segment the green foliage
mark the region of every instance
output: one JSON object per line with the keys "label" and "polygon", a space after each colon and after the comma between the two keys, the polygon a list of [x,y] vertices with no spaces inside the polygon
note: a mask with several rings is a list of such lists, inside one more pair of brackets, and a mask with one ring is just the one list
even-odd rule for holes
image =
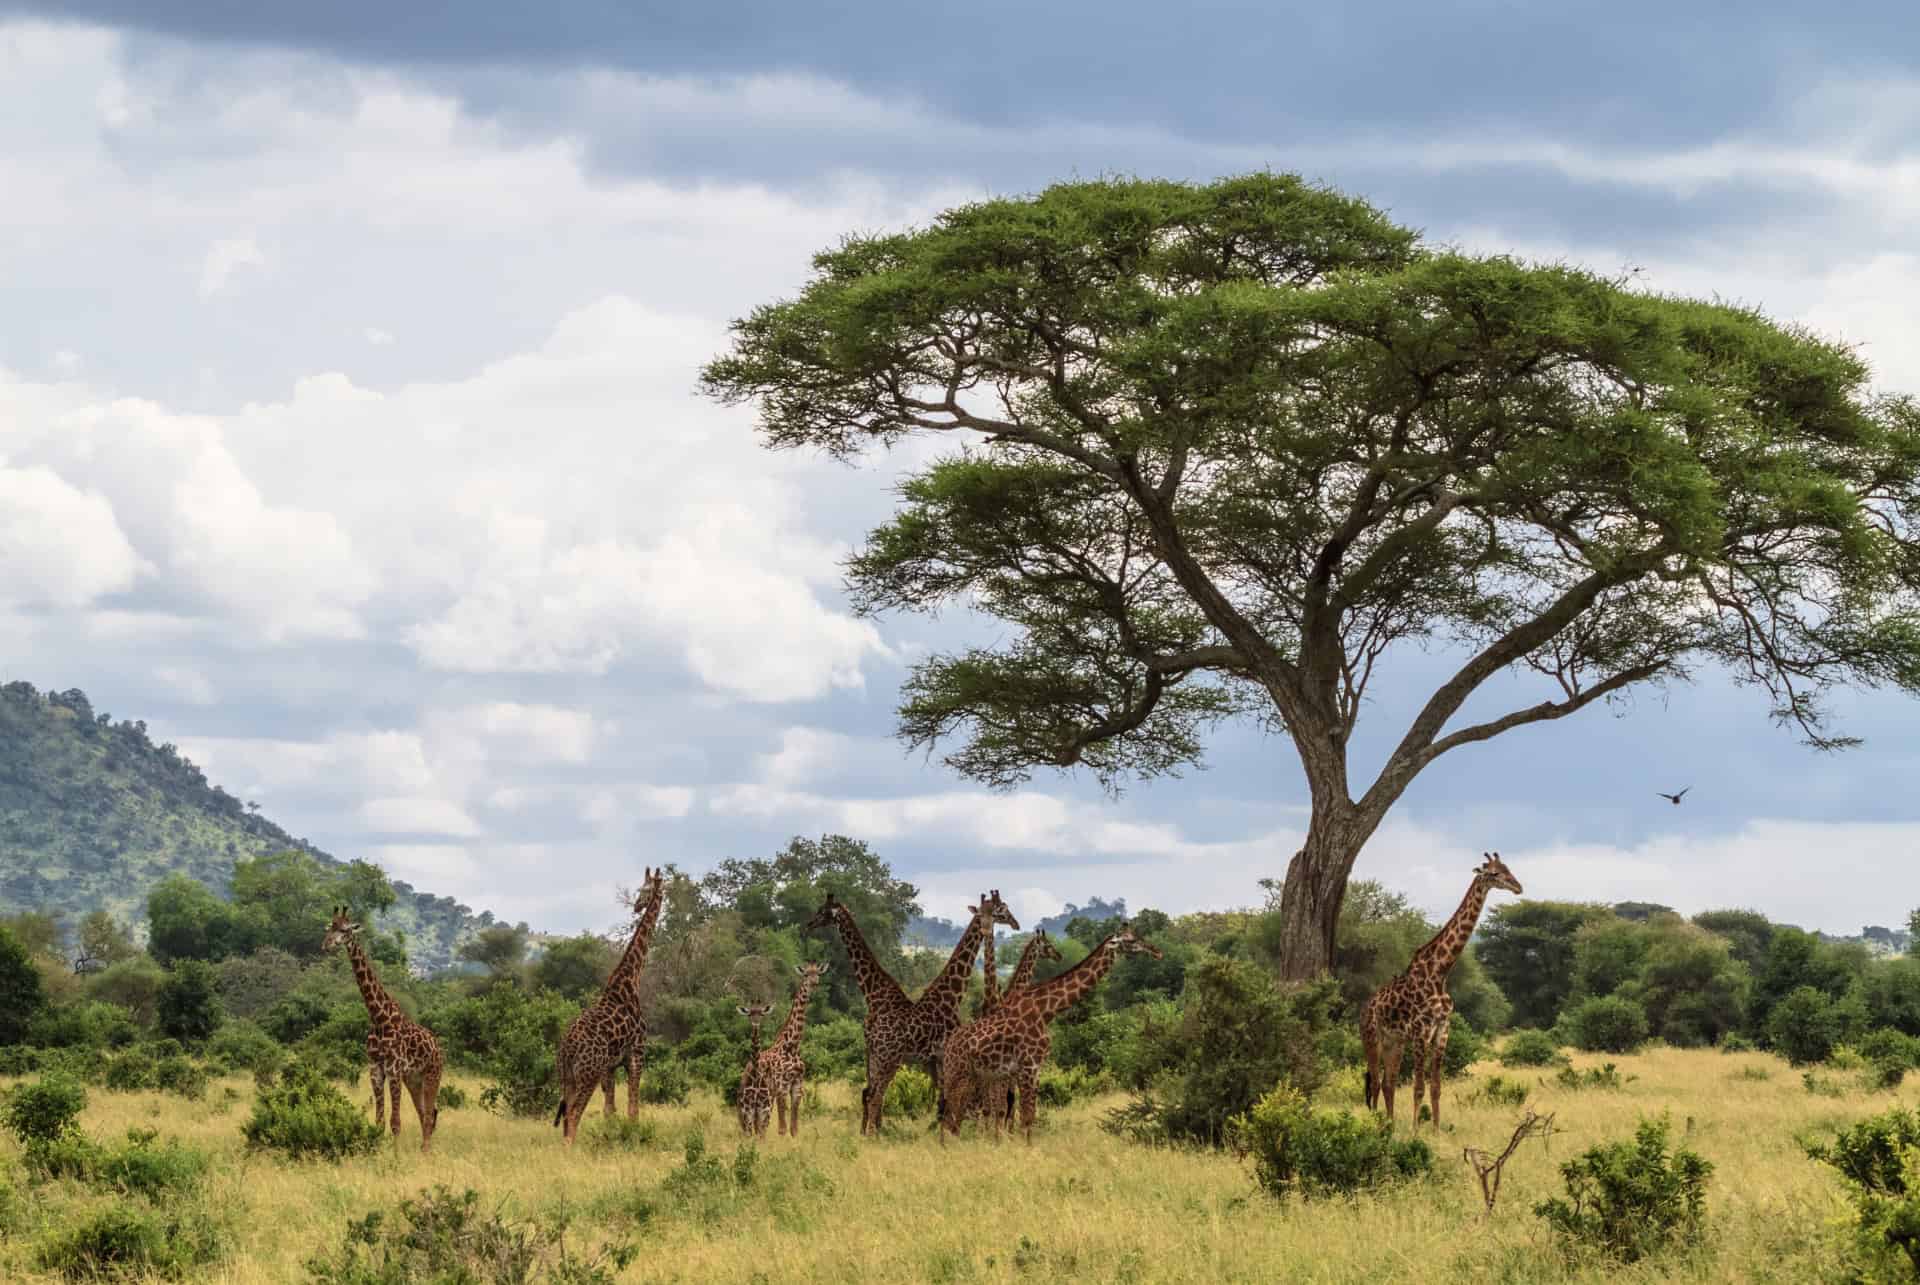
{"label": "green foliage", "polygon": [[438,1008],[426,1015],[448,1055],[483,1072],[492,1082],[481,1094],[482,1106],[516,1115],[550,1116],[558,1102],[558,1088],[554,1081],[554,1055],[564,1031],[580,1011],[578,1005],[550,992],[527,992],[510,985],[493,985],[481,993]]}
{"label": "green foliage", "polygon": [[73,1280],[130,1277],[151,1273],[170,1279],[195,1279],[224,1256],[229,1238],[220,1223],[196,1203],[176,1203],[156,1208],[117,1203],[90,1208],[70,1224],[55,1229],[40,1242],[35,1259],[41,1268]]}
{"label": "green foliage", "polygon": [[529,983],[534,987],[547,989],[573,1000],[583,1001],[597,995],[618,959],[618,950],[603,938],[591,933],[583,933],[577,936],[548,942],[541,954],[528,971]]}
{"label": "green foliage", "polygon": [[32,1083],[16,1086],[6,1098],[0,1116],[8,1130],[25,1146],[53,1141],[76,1130],[78,1118],[86,1103],[86,1094],[81,1084],[64,1075],[49,1074]]}
{"label": "green foliage", "polygon": [[1488,1054],[1488,1042],[1478,1034],[1459,1012],[1450,1014],[1449,1037],[1443,1060],[1443,1072],[1448,1078],[1463,1075],[1474,1063]]}
{"label": "green foliage", "polygon": [[88,1000],[43,1009],[31,1024],[28,1034],[29,1042],[40,1048],[100,1050],[128,1045],[138,1038],[139,1030],[125,1010],[111,1003]]}
{"label": "green foliage", "polygon": [[26,1038],[29,1026],[47,1003],[41,975],[25,947],[11,930],[0,925],[0,1045],[18,1044]]}
{"label": "green foliage", "polygon": [[1614,1063],[1608,1062],[1599,1067],[1589,1067],[1584,1070],[1576,1070],[1570,1066],[1562,1067],[1554,1078],[1555,1085],[1563,1090],[1576,1091],[1595,1089],[1618,1091],[1624,1087],[1626,1081],[1637,1077],[1622,1077]]}
{"label": "green foliage", "polygon": [[1504,1067],[1542,1067],[1563,1063],[1565,1058],[1552,1034],[1545,1030],[1524,1029],[1512,1032],[1501,1047],[1500,1060]]}
{"label": "green foliage", "polygon": [[1755,975],[1764,966],[1775,927],[1761,912],[1749,910],[1717,910],[1695,914],[1691,922],[1725,940],[1733,957],[1745,965]]}
{"label": "green foliage", "polygon": [[[525,924],[511,925],[497,923],[482,929],[460,947],[457,956],[462,961],[477,964],[486,969],[497,978],[511,977],[523,967],[528,947],[529,930]],[[604,979],[604,974],[595,983],[595,989]]]}
{"label": "green foliage", "polygon": [[618,1243],[586,1259],[571,1256],[564,1245],[565,1220],[555,1218],[530,1223],[510,1220],[500,1212],[480,1213],[477,1193],[470,1189],[457,1194],[442,1184],[401,1201],[395,1219],[379,1207],[348,1223],[344,1241],[330,1254],[312,1256],[305,1265],[315,1285],[409,1285],[417,1281],[445,1282],[449,1285],[610,1285],[638,1254],[631,1246]]}
{"label": "green foliage", "polygon": [[212,965],[200,959],[179,959],[169,969],[169,977],[157,999],[157,1025],[162,1034],[186,1043],[198,1044],[213,1034],[222,1017],[217,991],[217,977]]}
{"label": "green foliage", "polygon": [[195,1192],[202,1184],[212,1164],[207,1154],[171,1138],[157,1146],[157,1130],[129,1128],[124,1145],[102,1145],[73,1129],[50,1141],[36,1142],[27,1149],[24,1159],[29,1172],[40,1178],[68,1178],[113,1194],[140,1197],[156,1203]]}
{"label": "green foliage", "polygon": [[1837,1000],[1814,986],[1799,986],[1770,1007],[1767,1025],[1768,1040],[1773,1049],[1795,1065],[1806,1065],[1826,1061],[1836,1046],[1859,1035],[1865,1020],[1864,1006],[1856,994]]}
{"label": "green foliage", "polygon": [[658,1123],[651,1117],[629,1118],[621,1115],[593,1117],[587,1120],[581,1130],[580,1136],[590,1151],[618,1151],[627,1152],[653,1149],[658,1139]]}
{"label": "green foliage", "polygon": [[1598,905],[1525,900],[1498,904],[1487,912],[1472,952],[1511,1005],[1511,1020],[1523,1026],[1544,1028],[1553,1026],[1575,986],[1575,953],[1580,929],[1590,924],[1607,922],[1612,912]]}
{"label": "green foliage", "polygon": [[[0,845],[11,858],[0,874],[0,908],[31,908],[79,919],[80,946],[93,958],[111,962],[120,947],[89,937],[89,916],[101,911],[124,923],[149,916],[149,895],[177,875],[215,896],[228,891],[240,861],[297,851],[345,876],[343,901],[364,905],[371,867],[338,863],[217,787],[172,744],[154,745],[141,721],[114,723],[77,690],[41,693],[25,682],[0,686]],[[433,967],[447,965],[458,942],[478,925],[468,907],[400,884],[390,887],[395,901],[374,922],[383,938],[404,932],[416,958]],[[273,921],[247,915],[223,916],[179,905],[190,912],[184,919],[167,912],[169,932],[149,941],[156,958],[219,958],[251,950],[250,941],[273,940]]]}
{"label": "green foliage", "polygon": [[1483,1101],[1496,1106],[1518,1106],[1524,1103],[1529,1093],[1528,1086],[1517,1081],[1510,1081],[1499,1075],[1491,1075],[1469,1095],[1469,1101]]}
{"label": "green foliage", "polygon": [[914,1066],[901,1067],[889,1083],[883,1103],[883,1115],[901,1118],[920,1118],[929,1114],[936,1107],[937,1087],[926,1071]]}
{"label": "green foliage", "polygon": [[1840,1084],[1829,1077],[1822,1076],[1810,1070],[1802,1073],[1803,1088],[1812,1095],[1836,1098],[1842,1096],[1844,1089]]}
{"label": "green foliage", "polygon": [[669,1059],[648,1062],[643,1069],[640,1090],[640,1100],[653,1105],[686,1105],[692,1089],[691,1078],[683,1066]]}
{"label": "green foliage", "polygon": [[1640,1003],[1622,996],[1613,995],[1586,999],[1567,1009],[1557,1027],[1575,1047],[1591,1052],[1630,1053],[1645,1042],[1649,1034],[1647,1017]]}
{"label": "green foliage", "polygon": [[[1351,882],[1341,908],[1331,972],[1340,980],[1342,1003],[1347,1012],[1357,1012],[1371,994],[1405,967],[1414,952],[1434,936],[1439,927],[1403,896],[1370,879]],[[1509,1005],[1471,950],[1458,960],[1447,982],[1457,1013],[1482,1034],[1502,1028],[1508,1019]],[[1258,956],[1277,963],[1281,922],[1276,899],[1254,930]]]}
{"label": "green foliage", "polygon": [[293,1159],[317,1158],[335,1162],[372,1151],[382,1142],[382,1131],[359,1106],[318,1073],[296,1063],[276,1085],[260,1090],[251,1116],[241,1127],[249,1148],[274,1151]]}
{"label": "green foliage", "polygon": [[1104,1073],[1089,1072],[1084,1066],[1065,1067],[1049,1064],[1041,1068],[1037,1080],[1037,1097],[1042,1106],[1063,1107],[1077,1101],[1087,1100],[1111,1091],[1113,1081]]}
{"label": "green foliage", "polygon": [[1876,1282],[1920,1279],[1920,1114],[1896,1108],[1841,1130],[1831,1143],[1808,1146],[1808,1155],[1835,1168],[1845,1182],[1856,1213],[1853,1234],[1857,1278]]}
{"label": "green foliage", "polygon": [[285,1049],[252,1021],[228,1021],[220,1027],[208,1042],[206,1052],[209,1060],[227,1072],[250,1071],[277,1068],[286,1058]]}
{"label": "green foliage", "polygon": [[1283,988],[1251,963],[1208,956],[1191,970],[1179,1024],[1153,1034],[1150,1058],[1158,1069],[1149,1091],[1136,1100],[1135,1109],[1110,1117],[1117,1129],[1130,1135],[1217,1146],[1224,1145],[1228,1121],[1249,1111],[1258,1100],[1277,1085],[1285,1084],[1310,1095],[1327,1074],[1322,1044],[1334,1024],[1331,1010],[1337,998],[1337,984],[1330,980]]}
{"label": "green foliage", "polygon": [[1393,1123],[1367,1113],[1313,1108],[1301,1092],[1282,1085],[1262,1097],[1248,1113],[1233,1118],[1228,1129],[1230,1143],[1240,1155],[1253,1155],[1258,1183],[1278,1199],[1294,1194],[1307,1198],[1356,1194],[1392,1182],[1430,1174],[1433,1154],[1425,1141],[1418,1138],[1395,1139]]}
{"label": "green foliage", "polygon": [[1664,1118],[1641,1120],[1634,1140],[1598,1145],[1560,1167],[1568,1195],[1548,1199],[1534,1208],[1569,1248],[1588,1247],[1623,1262],[1633,1262],[1698,1237],[1704,1218],[1706,1185],[1714,1166],[1684,1146],[1669,1149],[1669,1122]]}

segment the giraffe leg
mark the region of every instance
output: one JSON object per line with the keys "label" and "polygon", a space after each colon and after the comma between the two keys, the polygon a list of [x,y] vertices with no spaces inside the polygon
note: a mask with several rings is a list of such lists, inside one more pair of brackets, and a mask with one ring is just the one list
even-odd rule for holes
{"label": "giraffe leg", "polygon": [[385,1074],[382,1065],[373,1061],[368,1069],[372,1088],[372,1107],[377,1129],[384,1129],[386,1125],[384,1110],[385,1100]]}
{"label": "giraffe leg", "polygon": [[639,1088],[644,1059],[644,1051],[636,1044],[635,1048],[629,1052],[627,1063],[627,1113],[629,1119],[637,1120],[639,1113]]}
{"label": "giraffe leg", "polygon": [[1376,1031],[1370,1028],[1363,1031],[1363,1041],[1366,1062],[1365,1083],[1365,1103],[1368,1110],[1374,1110],[1378,1106],[1381,1087],[1381,1061],[1379,1044]]}
{"label": "giraffe leg", "polygon": [[1399,1075],[1402,1050],[1402,1044],[1397,1040],[1389,1040],[1382,1056],[1382,1072],[1380,1088],[1383,1096],[1386,1116],[1389,1121],[1394,1118],[1394,1099]]}
{"label": "giraffe leg", "polygon": [[789,1088],[790,1098],[788,1109],[789,1137],[797,1138],[798,1132],[798,1123],[803,1086],[803,1081],[797,1081]]}
{"label": "giraffe leg", "polygon": [[424,1083],[424,1073],[416,1072],[404,1082],[415,1110],[416,1118],[422,1135],[421,1149],[424,1154],[430,1150],[431,1133],[429,1124],[428,1111],[423,1093]]}
{"label": "giraffe leg", "polygon": [[776,1131],[776,1136],[785,1137],[787,1132],[787,1100],[783,1089],[776,1084],[771,1091],[774,1110],[777,1116]]}
{"label": "giraffe leg", "polygon": [[1022,1066],[1018,1078],[1018,1087],[1021,1125],[1025,1141],[1030,1147],[1032,1128],[1037,1112],[1037,1067]]}
{"label": "giraffe leg", "polygon": [[610,1118],[616,1114],[615,1101],[615,1083],[617,1064],[615,1068],[610,1068],[605,1074],[600,1086],[603,1094],[603,1116]]}
{"label": "giraffe leg", "polygon": [[1443,1027],[1430,1053],[1430,1065],[1428,1081],[1431,1098],[1431,1111],[1432,1123],[1437,1131],[1440,1121],[1440,1094],[1442,1070],[1448,1038],[1447,1028]]}
{"label": "giraffe leg", "polygon": [[591,1101],[594,1087],[590,1080],[584,1087],[577,1087],[571,1090],[565,1101],[563,1123],[564,1144],[571,1147],[574,1142],[580,1120]]}
{"label": "giraffe leg", "polygon": [[885,1093],[899,1067],[869,1060],[868,1083],[863,1096],[864,1106],[863,1133],[878,1133],[881,1127]]}
{"label": "giraffe leg", "polygon": [[402,1075],[396,1071],[389,1074],[389,1082],[391,1102],[391,1132],[397,1138],[401,1131],[401,1107]]}
{"label": "giraffe leg", "polygon": [[1425,1075],[1428,1059],[1427,1045],[1423,1042],[1415,1042],[1412,1051],[1413,1088],[1412,1101],[1414,1114],[1413,1123],[1417,1126],[1425,1094]]}

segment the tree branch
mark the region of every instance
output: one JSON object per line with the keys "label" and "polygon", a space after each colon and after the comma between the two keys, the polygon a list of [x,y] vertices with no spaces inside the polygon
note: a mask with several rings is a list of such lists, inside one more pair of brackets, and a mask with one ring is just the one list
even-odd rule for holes
{"label": "tree branch", "polygon": [[1652,678],[1669,667],[1671,662],[1662,660],[1623,670],[1593,687],[1558,702],[1545,702],[1510,713],[1498,719],[1460,729],[1434,742],[1424,750],[1416,766],[1422,768],[1446,752],[1461,745],[1486,740],[1519,726],[1537,722],[1557,720],[1634,683]]}

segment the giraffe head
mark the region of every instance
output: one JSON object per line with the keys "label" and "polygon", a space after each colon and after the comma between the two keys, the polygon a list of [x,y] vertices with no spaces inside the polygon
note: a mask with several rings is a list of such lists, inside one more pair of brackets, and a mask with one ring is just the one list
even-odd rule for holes
{"label": "giraffe head", "polygon": [[828,969],[828,964],[824,961],[810,961],[796,966],[795,971],[805,984],[816,984]]}
{"label": "giraffe head", "polygon": [[1119,930],[1108,939],[1111,944],[1111,949],[1117,953],[1134,954],[1146,954],[1155,959],[1163,959],[1163,954],[1159,949],[1136,936],[1131,925],[1123,922]]}
{"label": "giraffe head", "polygon": [[1063,957],[1061,953],[1051,940],[1045,929],[1037,929],[1032,938],[1036,958],[1054,962],[1060,962]]}
{"label": "giraffe head", "polygon": [[633,916],[636,920],[643,917],[647,908],[662,892],[664,881],[664,871],[649,867],[644,869],[643,878],[635,892],[631,909]]}
{"label": "giraffe head", "polygon": [[830,890],[821,908],[805,922],[803,931],[812,931],[825,927],[830,927],[835,925],[837,914],[845,909]]}
{"label": "giraffe head", "polygon": [[736,1005],[736,1011],[749,1019],[756,1031],[757,1031],[764,1016],[771,1011],[773,1006],[769,1004],[759,1004],[755,1005]]}
{"label": "giraffe head", "polygon": [[361,930],[360,923],[349,918],[346,907],[336,906],[322,941],[323,951],[331,952],[339,948]]}
{"label": "giraffe head", "polygon": [[995,924],[1002,925],[1017,933],[1020,929],[1019,924],[1001,898],[999,893],[997,888],[979,899],[979,905],[968,907],[969,912],[976,916],[984,914],[987,920],[987,930],[990,934]]}
{"label": "giraffe head", "polygon": [[1517,895],[1522,894],[1522,886],[1497,853],[1483,853],[1484,860],[1475,870],[1476,878],[1491,886],[1511,892]]}

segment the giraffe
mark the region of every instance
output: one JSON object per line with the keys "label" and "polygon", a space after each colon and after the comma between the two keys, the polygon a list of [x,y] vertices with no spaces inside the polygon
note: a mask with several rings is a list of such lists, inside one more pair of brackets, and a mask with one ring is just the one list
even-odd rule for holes
{"label": "giraffe", "polygon": [[[1007,997],[1031,985],[1033,974],[1041,958],[1057,962],[1063,957],[1044,929],[1038,929],[1029,939],[1009,980],[1005,993]],[[1016,1106],[1016,1090],[1009,1082],[1002,1119],[1010,1128]],[[976,1104],[975,1111],[981,1118],[985,1119],[988,1110],[987,1095],[982,1094]]]}
{"label": "giraffe", "polygon": [[1475,868],[1470,886],[1458,909],[1433,938],[1414,953],[1407,969],[1377,990],[1363,1006],[1360,1027],[1366,1054],[1365,1101],[1370,1110],[1382,1096],[1388,1120],[1393,1119],[1393,1104],[1403,1051],[1411,1046],[1414,1058],[1414,1103],[1416,1124],[1423,1091],[1430,1095],[1432,1123],[1438,1128],[1441,1077],[1453,1002],[1447,990],[1447,976],[1469,941],[1490,890],[1496,887],[1520,895],[1522,886],[1497,853],[1483,853],[1483,862]]}
{"label": "giraffe", "polygon": [[647,868],[633,904],[634,933],[596,1001],[574,1019],[561,1040],[555,1064],[562,1098],[552,1123],[562,1127],[565,1144],[571,1146],[596,1083],[603,1089],[606,1117],[614,1115],[614,1075],[623,1064],[628,1072],[628,1118],[638,1118],[638,1086],[644,1055],[646,1020],[641,1008],[638,984],[664,897],[664,873]]}
{"label": "giraffe", "polygon": [[[797,1137],[798,1118],[806,1067],[798,1052],[807,1022],[807,1008],[814,989],[826,969],[825,962],[813,962],[795,968],[800,978],[789,1012],[772,1045],[758,1055],[758,1078],[770,1088],[774,1108],[778,1115],[777,1132],[781,1136]],[[764,1136],[764,1119],[760,1130]]]}
{"label": "giraffe", "polygon": [[[956,1135],[976,1096],[1009,1081],[1017,1086],[1022,1130],[1029,1145],[1037,1106],[1037,1076],[1051,1049],[1050,1023],[1093,989],[1122,954],[1146,954],[1158,960],[1162,952],[1136,936],[1130,925],[1125,925],[1101,942],[1086,958],[1058,976],[1007,994],[992,1014],[949,1035],[945,1045],[940,1086],[942,1143],[949,1132]],[[990,1112],[998,1137],[1000,1117]]]}
{"label": "giraffe", "polygon": [[999,984],[997,971],[995,933],[990,929],[983,937],[981,962],[983,977],[983,989],[974,1014],[976,1018],[991,1012],[998,1002],[999,994]]}
{"label": "giraffe", "polygon": [[374,1111],[378,1127],[387,1125],[382,1092],[391,1084],[391,1130],[396,1139],[401,1131],[401,1085],[405,1083],[420,1123],[422,1152],[428,1152],[437,1121],[437,1096],[443,1068],[442,1050],[431,1032],[407,1017],[376,977],[372,963],[356,938],[362,926],[348,917],[345,907],[336,907],[321,944],[328,953],[344,946],[371,1021],[367,1042]]}
{"label": "giraffe", "polygon": [[862,1135],[879,1132],[886,1089],[901,1066],[910,1062],[932,1064],[937,1084],[938,1060],[946,1037],[959,1025],[958,1007],[986,924],[1001,923],[1018,932],[1019,925],[994,889],[978,907],[970,907],[971,921],[941,972],[915,1000],[909,1000],[895,979],[884,970],[861,934],[848,908],[829,893],[821,909],[806,922],[807,931],[833,925],[839,930],[866,1003],[867,1080],[862,1093]]}
{"label": "giraffe", "polygon": [[769,1004],[736,1007],[738,1012],[750,1019],[750,1051],[741,1076],[737,1098],[739,1122],[743,1134],[763,1137],[771,1110],[771,1089],[759,1071],[762,1020],[773,1007]]}

